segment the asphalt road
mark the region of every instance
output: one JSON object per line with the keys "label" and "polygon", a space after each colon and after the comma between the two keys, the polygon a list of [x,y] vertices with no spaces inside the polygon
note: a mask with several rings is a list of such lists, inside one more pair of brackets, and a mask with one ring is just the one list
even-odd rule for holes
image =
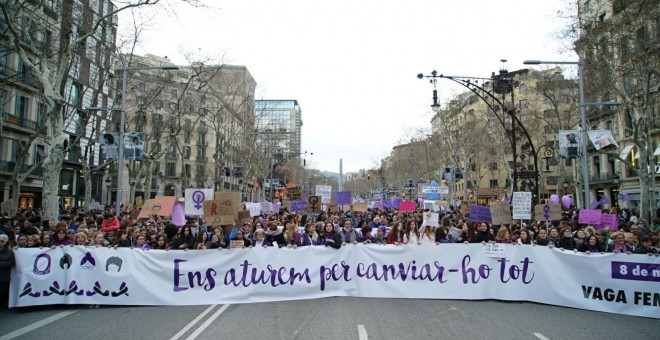
{"label": "asphalt road", "polygon": [[530,303],[489,301],[342,298],[234,305],[156,307],[72,306],[49,306],[22,308],[0,311],[0,340],[11,339],[203,339],[467,339],[629,339],[658,339],[660,332],[660,320]]}

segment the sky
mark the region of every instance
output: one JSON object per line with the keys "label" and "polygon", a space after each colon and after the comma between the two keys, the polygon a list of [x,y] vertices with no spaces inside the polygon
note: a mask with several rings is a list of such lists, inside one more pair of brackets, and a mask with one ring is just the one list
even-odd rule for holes
{"label": "sky", "polygon": [[[487,77],[502,67],[501,59],[507,59],[506,67],[510,71],[526,68],[522,60],[578,60],[574,52],[561,53],[562,46],[554,36],[564,23],[558,19],[557,11],[566,9],[566,0],[412,0],[400,1],[378,0],[240,0],[205,0],[209,8],[195,8],[177,3],[167,11],[146,12],[151,19],[141,35],[141,44],[135,53],[166,56],[179,66],[187,63],[186,54],[194,58],[220,60],[225,64],[245,65],[257,82],[256,99],[297,99],[302,110],[302,151],[314,154],[306,159],[308,166],[323,171],[339,172],[339,159],[343,159],[343,173],[378,167],[380,160],[388,156],[394,146],[407,142],[419,131],[430,132],[432,84],[415,76],[420,73],[429,74],[434,70],[446,75]],[[438,88],[441,104],[464,90],[447,80],[438,79]],[[120,18],[120,26],[128,24],[131,15],[125,12]]]}

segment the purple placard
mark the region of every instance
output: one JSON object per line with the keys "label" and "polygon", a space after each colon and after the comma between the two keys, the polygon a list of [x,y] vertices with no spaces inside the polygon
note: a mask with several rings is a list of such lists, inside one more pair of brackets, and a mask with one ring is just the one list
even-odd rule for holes
{"label": "purple placard", "polygon": [[400,198],[396,198],[392,200],[392,208],[397,208],[401,205],[400,204],[403,200]]}
{"label": "purple placard", "polygon": [[470,221],[475,222],[481,222],[492,223],[492,221],[490,211],[490,207],[488,206],[472,205],[470,207]]}
{"label": "purple placard", "polygon": [[341,192],[335,192],[333,195],[335,204],[340,205],[351,205],[352,203],[352,198],[351,191],[343,191]]}
{"label": "purple placard", "polygon": [[618,229],[618,225],[617,216],[613,214],[609,214],[603,213],[601,216],[601,221],[599,226],[596,228],[601,229],[605,227],[612,227],[616,230]]}
{"label": "purple placard", "polygon": [[585,224],[600,225],[601,223],[601,219],[602,211],[598,209],[580,209],[579,212],[579,223],[581,224]]}
{"label": "purple placard", "polygon": [[383,209],[384,207],[384,203],[381,201],[377,201],[373,203],[373,208],[378,209]]}
{"label": "purple placard", "polygon": [[660,282],[660,278],[657,274],[660,270],[660,264],[625,262],[611,261],[612,279],[643,281],[651,281]]}
{"label": "purple placard", "polygon": [[389,208],[393,208],[393,203],[391,199],[386,199],[384,203],[385,207]]}
{"label": "purple placard", "polygon": [[280,204],[273,204],[272,207],[273,214],[279,214],[280,210]]}
{"label": "purple placard", "polygon": [[307,210],[307,202],[305,201],[290,201],[290,207],[292,212],[296,212],[305,211]]}

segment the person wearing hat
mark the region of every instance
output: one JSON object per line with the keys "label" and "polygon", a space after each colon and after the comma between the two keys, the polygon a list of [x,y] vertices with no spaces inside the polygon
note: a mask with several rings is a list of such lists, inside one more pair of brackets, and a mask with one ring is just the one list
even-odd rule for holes
{"label": "person wearing hat", "polygon": [[264,229],[260,228],[254,231],[254,238],[252,246],[255,247],[262,247],[266,248],[272,246],[272,244],[265,239],[265,233]]}
{"label": "person wearing hat", "polygon": [[0,234],[0,307],[5,309],[8,305],[9,299],[9,289],[11,273],[11,269],[15,264],[15,260],[13,251],[9,243],[9,239],[8,235],[4,234]]}
{"label": "person wearing hat", "polygon": [[658,249],[652,247],[652,242],[649,236],[642,236],[640,241],[640,245],[636,248],[634,253],[637,254],[648,254],[649,256],[653,255],[658,256]]}

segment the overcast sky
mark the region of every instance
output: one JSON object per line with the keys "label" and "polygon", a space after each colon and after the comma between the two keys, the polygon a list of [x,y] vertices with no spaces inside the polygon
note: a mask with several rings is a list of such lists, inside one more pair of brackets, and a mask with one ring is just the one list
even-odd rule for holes
{"label": "overcast sky", "polygon": [[[430,130],[432,85],[415,77],[419,73],[429,74],[434,68],[445,75],[488,76],[501,67],[500,59],[507,59],[509,71],[524,68],[524,59],[577,60],[575,53],[561,54],[555,34],[562,24],[555,12],[566,7],[566,0],[413,0],[399,1],[377,0],[279,0],[206,0],[214,9],[197,9],[179,5],[168,13],[158,13],[142,36],[142,45],[135,53],[167,56],[177,64],[186,64],[185,53],[201,58],[221,59],[226,63],[246,66],[258,84],[256,99],[297,99],[303,112],[302,150],[315,153],[306,163],[316,169],[339,172],[339,159],[343,158],[344,172],[373,168],[398,144],[420,129]],[[461,90],[446,80],[438,80],[442,103]],[[121,15],[120,25],[126,24],[129,16]]]}

